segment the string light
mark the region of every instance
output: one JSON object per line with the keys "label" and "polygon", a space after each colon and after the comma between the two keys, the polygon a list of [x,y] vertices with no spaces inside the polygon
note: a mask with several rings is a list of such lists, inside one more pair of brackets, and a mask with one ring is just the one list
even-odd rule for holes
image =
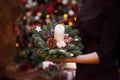
{"label": "string light", "polygon": [[76,19],[78,18],[74,17],[74,21],[78,20]]}
{"label": "string light", "polygon": [[35,16],[34,18],[37,22],[38,21],[40,17],[39,16]]}
{"label": "string light", "polygon": [[43,13],[39,12],[38,11],[37,16],[42,16],[42,14]]}
{"label": "string light", "polygon": [[69,18],[68,17],[68,14],[64,14],[63,17],[65,19]]}
{"label": "string light", "polygon": [[15,47],[19,47],[19,43],[17,43],[16,42]]}
{"label": "string light", "polygon": [[46,16],[47,19],[51,17],[50,16],[48,13]]}
{"label": "string light", "polygon": [[26,20],[28,18],[25,16],[23,16],[23,20]]}
{"label": "string light", "polygon": [[73,26],[73,22],[69,22],[68,24],[69,26]]}

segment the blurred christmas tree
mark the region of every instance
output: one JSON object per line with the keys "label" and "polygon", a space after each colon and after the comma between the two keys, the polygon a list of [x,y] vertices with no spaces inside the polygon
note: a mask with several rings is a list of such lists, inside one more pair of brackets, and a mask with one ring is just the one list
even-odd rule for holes
{"label": "blurred christmas tree", "polygon": [[14,59],[17,64],[22,65],[21,67],[26,68],[33,66],[38,65],[40,61],[39,58],[40,56],[33,54],[32,51],[34,46],[33,41],[31,30],[32,28],[36,26],[36,25],[41,26],[51,23],[57,22],[58,23],[62,23],[71,26],[71,27],[75,25],[76,18],[77,12],[79,8],[81,5],[82,1],[80,0],[20,0],[23,2],[23,6],[22,7],[23,13],[17,18],[15,23],[14,30],[16,34],[16,41],[15,46],[16,48],[14,54]]}

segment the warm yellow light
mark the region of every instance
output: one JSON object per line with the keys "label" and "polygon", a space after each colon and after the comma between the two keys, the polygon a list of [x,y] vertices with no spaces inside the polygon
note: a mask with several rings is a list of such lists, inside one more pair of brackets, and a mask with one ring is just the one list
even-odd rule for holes
{"label": "warm yellow light", "polygon": [[69,26],[73,26],[73,22],[69,22],[68,24]]}
{"label": "warm yellow light", "polygon": [[53,11],[56,13],[59,11],[57,10]]}
{"label": "warm yellow light", "polygon": [[37,16],[41,16],[42,14],[43,13],[39,12],[38,11]]}
{"label": "warm yellow light", "polygon": [[65,20],[66,19],[68,18],[68,14],[64,14],[63,16]]}
{"label": "warm yellow light", "polygon": [[50,16],[48,13],[46,16],[47,19],[51,17]]}
{"label": "warm yellow light", "polygon": [[18,47],[19,47],[19,43],[16,43],[15,46]]}
{"label": "warm yellow light", "polygon": [[24,50],[22,51],[21,52],[22,55],[26,55],[26,53]]}
{"label": "warm yellow light", "polygon": [[25,16],[23,16],[23,20],[26,20],[28,18]]}
{"label": "warm yellow light", "polygon": [[43,21],[43,19],[40,19],[39,22],[42,23]]}
{"label": "warm yellow light", "polygon": [[74,21],[76,21],[76,19],[78,18],[74,17]]}

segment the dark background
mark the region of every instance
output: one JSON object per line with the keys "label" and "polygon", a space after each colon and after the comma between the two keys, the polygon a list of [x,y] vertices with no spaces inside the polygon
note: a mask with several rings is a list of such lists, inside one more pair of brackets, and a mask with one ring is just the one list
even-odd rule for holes
{"label": "dark background", "polygon": [[0,0],[0,74],[1,76],[4,72],[5,74],[5,67],[10,64],[11,64],[11,55],[14,48],[14,42],[15,38],[13,30],[13,24],[16,18],[19,14],[21,12],[19,8],[20,8],[21,4],[21,1],[19,0]]}

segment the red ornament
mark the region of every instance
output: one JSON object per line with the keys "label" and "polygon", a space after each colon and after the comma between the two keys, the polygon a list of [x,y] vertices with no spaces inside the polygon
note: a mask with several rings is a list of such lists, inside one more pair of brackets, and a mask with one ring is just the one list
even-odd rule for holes
{"label": "red ornament", "polygon": [[31,27],[35,27],[35,23],[33,23],[32,22]]}
{"label": "red ornament", "polygon": [[48,6],[47,9],[49,13],[53,13],[54,9],[54,7],[52,6]]}
{"label": "red ornament", "polygon": [[42,4],[34,11],[39,12],[41,12],[41,10],[46,8],[47,7],[43,4]]}

